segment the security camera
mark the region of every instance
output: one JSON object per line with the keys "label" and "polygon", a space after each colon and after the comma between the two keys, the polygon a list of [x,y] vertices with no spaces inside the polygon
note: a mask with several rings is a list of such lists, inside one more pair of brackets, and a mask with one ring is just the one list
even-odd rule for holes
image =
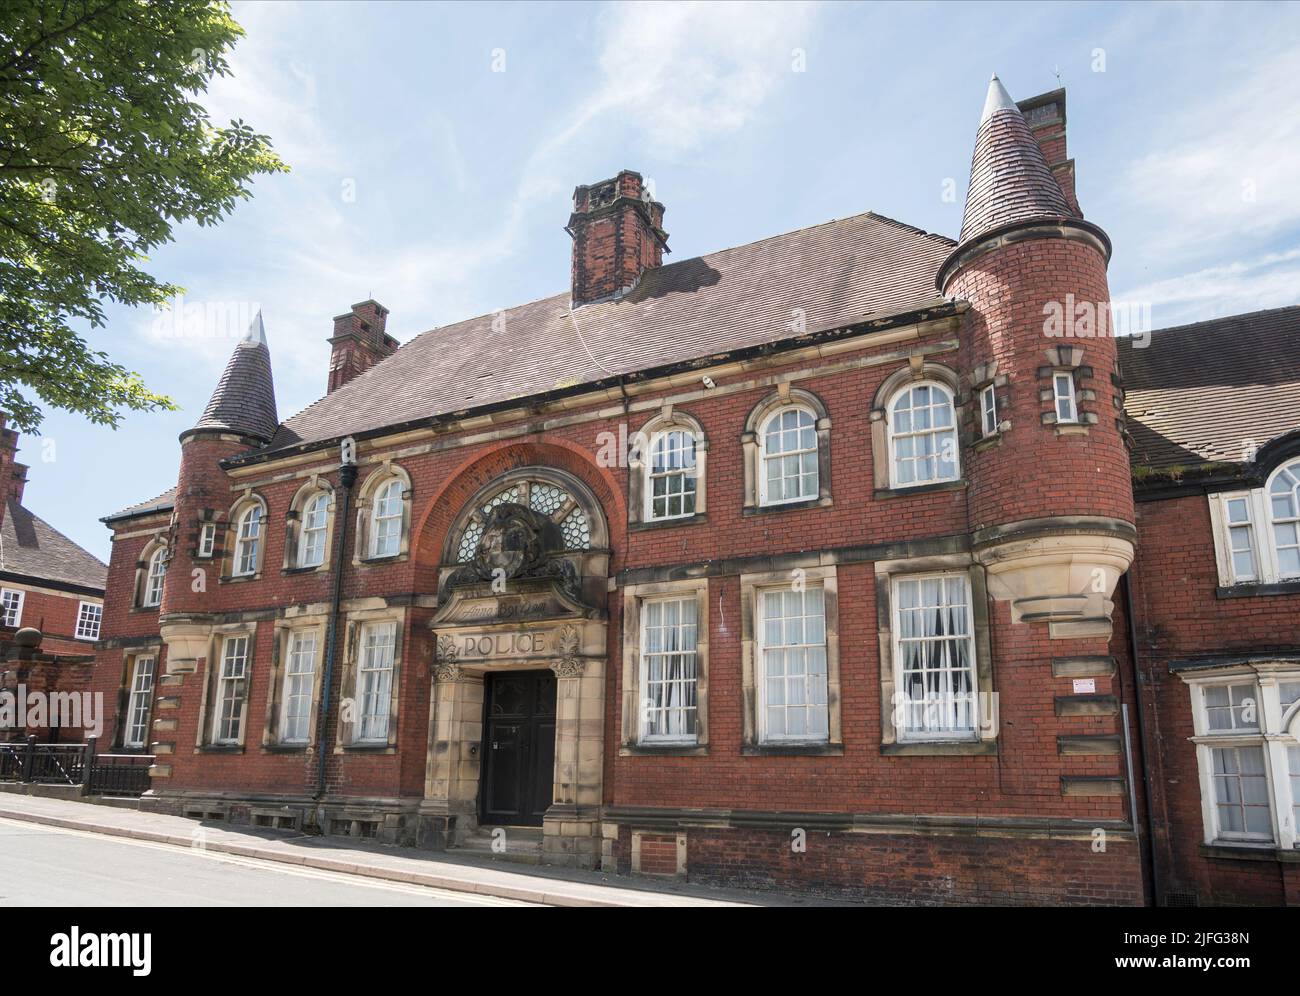
{"label": "security camera", "polygon": [[702,383],[706,389],[712,389],[716,386],[716,382],[709,376],[705,375],[702,379]]}

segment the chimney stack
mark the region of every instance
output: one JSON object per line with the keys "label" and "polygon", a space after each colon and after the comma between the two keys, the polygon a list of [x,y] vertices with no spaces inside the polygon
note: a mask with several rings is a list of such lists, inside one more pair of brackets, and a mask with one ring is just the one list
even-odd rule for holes
{"label": "chimney stack", "polygon": [[1017,104],[1042,152],[1047,165],[1060,186],[1074,216],[1082,218],[1075,191],[1075,161],[1067,157],[1066,134],[1066,96],[1063,88],[1020,101]]}
{"label": "chimney stack", "polygon": [[400,342],[385,332],[388,309],[371,299],[350,306],[352,311],[334,318],[334,333],[328,341],[332,348],[330,361],[327,393],[331,393],[398,349]]}
{"label": "chimney stack", "polygon": [[16,461],[19,433],[7,427],[7,417],[0,412],[0,523],[4,520],[9,499],[21,504],[24,492],[28,467]]}
{"label": "chimney stack", "polygon": [[660,266],[667,247],[667,234],[662,227],[665,206],[650,197],[641,174],[624,169],[616,177],[595,184],[576,186],[573,197],[573,212],[565,229],[572,238],[572,303],[574,307],[597,301],[620,297],[634,289],[645,271]]}

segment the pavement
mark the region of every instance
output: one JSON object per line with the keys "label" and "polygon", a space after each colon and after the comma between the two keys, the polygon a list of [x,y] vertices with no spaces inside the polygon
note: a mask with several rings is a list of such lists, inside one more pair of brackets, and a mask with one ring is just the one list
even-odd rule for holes
{"label": "pavement", "polygon": [[[575,907],[686,907],[837,906],[849,904],[772,893],[698,886],[676,880],[632,879],[607,873],[539,866],[506,865],[485,856],[419,850],[211,822],[144,812],[136,809],[0,792],[0,819],[151,844],[291,866],[320,872],[455,893],[463,900],[473,896],[552,906]],[[386,904],[355,898],[351,905]]]}

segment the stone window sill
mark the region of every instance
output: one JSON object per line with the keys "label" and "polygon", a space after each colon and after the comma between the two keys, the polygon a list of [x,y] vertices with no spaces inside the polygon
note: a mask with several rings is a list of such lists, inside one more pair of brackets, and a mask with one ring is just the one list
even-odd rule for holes
{"label": "stone window sill", "polygon": [[1258,844],[1242,841],[1217,841],[1210,844],[1200,844],[1200,852],[1205,857],[1229,860],[1262,861],[1277,861],[1285,863],[1300,863],[1300,850],[1279,848],[1273,843]]}
{"label": "stone window sill", "polygon": [[363,754],[396,754],[396,748],[388,743],[354,743],[352,744],[346,744],[341,747],[342,752],[346,753]]}
{"label": "stone window sill", "polygon": [[195,748],[195,753],[210,754],[242,754],[246,751],[243,744],[205,744]]}
{"label": "stone window sill", "polygon": [[367,567],[376,567],[385,566],[406,561],[409,555],[405,553],[383,557],[368,557],[354,560],[354,566]]}
{"label": "stone window sill", "polygon": [[283,569],[281,573],[286,576],[293,575],[306,575],[316,573],[326,573],[329,564],[323,564],[318,566],[296,567],[287,567]]}
{"label": "stone window sill", "polygon": [[262,574],[259,572],[252,574],[224,576],[219,578],[219,584],[240,583],[245,583],[260,580]]}
{"label": "stone window sill", "polygon": [[1300,579],[1293,579],[1284,581],[1268,583],[1247,582],[1228,586],[1221,586],[1216,589],[1216,597],[1220,599],[1300,594]]}
{"label": "stone window sill", "polygon": [[264,753],[281,754],[303,754],[309,752],[312,745],[303,743],[284,744],[282,743],[271,743],[263,745],[262,749]]}
{"label": "stone window sill", "polygon": [[829,497],[775,504],[750,506],[744,508],[742,515],[747,516],[764,515],[784,512],[806,510],[833,506],[833,500]]}
{"label": "stone window sill", "polygon": [[874,499],[882,499],[897,498],[943,492],[959,491],[967,488],[968,482],[964,477],[953,481],[945,481],[909,487],[896,487],[877,489],[873,492]]}
{"label": "stone window sill", "polygon": [[981,741],[929,741],[881,744],[880,751],[881,755],[898,756],[986,756],[998,754],[997,740],[983,740]]}
{"label": "stone window sill", "polygon": [[707,744],[680,743],[667,743],[663,744],[625,744],[620,747],[619,756],[665,756],[674,757],[697,756],[707,756],[709,752]]}
{"label": "stone window sill", "polygon": [[643,521],[630,523],[628,528],[629,532],[645,531],[675,527],[685,527],[700,524],[707,524],[708,518],[706,513],[697,513],[691,516],[685,516],[674,518]]}
{"label": "stone window sill", "polygon": [[774,743],[772,744],[750,744],[742,746],[741,752],[742,756],[770,757],[775,756],[812,756],[816,757],[843,756],[843,744],[818,743],[820,744]]}

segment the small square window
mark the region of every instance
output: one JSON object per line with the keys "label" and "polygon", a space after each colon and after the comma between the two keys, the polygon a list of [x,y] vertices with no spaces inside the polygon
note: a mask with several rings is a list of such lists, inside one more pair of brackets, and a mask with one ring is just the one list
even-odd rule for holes
{"label": "small square window", "polygon": [[22,590],[10,589],[2,589],[0,593],[0,625],[11,628],[17,628],[21,622],[22,610],[25,594]]}
{"label": "small square window", "polygon": [[1209,733],[1222,733],[1234,731],[1257,731],[1259,727],[1259,699],[1257,687],[1252,681],[1243,683],[1206,685],[1204,689],[1205,708]]}
{"label": "small square window", "polygon": [[80,602],[75,634],[77,639],[90,640],[98,640],[100,632],[103,612],[102,605],[96,603]]}

